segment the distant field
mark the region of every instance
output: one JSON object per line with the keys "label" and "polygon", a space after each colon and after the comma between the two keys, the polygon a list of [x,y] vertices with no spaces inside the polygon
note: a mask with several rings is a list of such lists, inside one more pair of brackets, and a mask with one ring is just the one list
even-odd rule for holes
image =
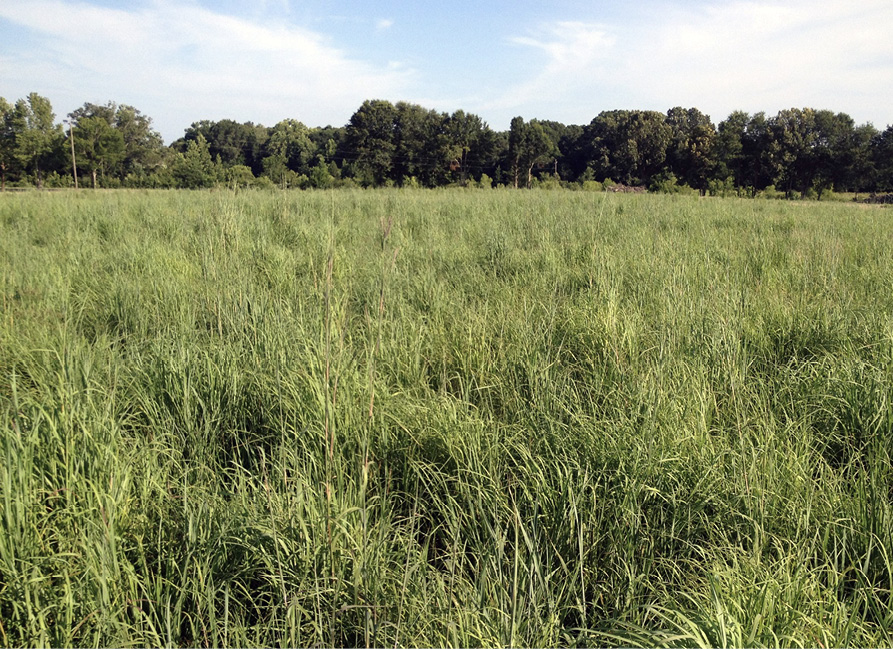
{"label": "distant field", "polygon": [[184,645],[390,646],[731,645],[890,646],[893,638],[893,210],[880,206],[571,192],[382,190],[326,192],[92,192],[0,194],[0,644],[65,646]]}

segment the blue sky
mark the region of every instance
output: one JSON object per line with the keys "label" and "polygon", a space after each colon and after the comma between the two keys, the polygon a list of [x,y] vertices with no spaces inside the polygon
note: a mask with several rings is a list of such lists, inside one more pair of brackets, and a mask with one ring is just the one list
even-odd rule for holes
{"label": "blue sky", "polygon": [[438,3],[402,1],[246,0],[0,0],[0,94],[11,101],[35,91],[51,99],[58,119],[87,101],[127,103],[149,115],[168,143],[179,136],[195,120],[228,118],[272,125],[283,118],[296,118],[310,126],[343,125],[365,98],[405,100],[443,111],[462,109],[479,114],[495,129],[505,129],[514,115],[584,124],[604,109],[635,108],[665,111],[674,106],[697,107],[719,122],[734,110],[777,112],[783,108],[811,106],[849,113],[858,123],[871,122],[881,129],[893,123],[893,2],[886,0],[647,0],[640,2],[560,0]]}

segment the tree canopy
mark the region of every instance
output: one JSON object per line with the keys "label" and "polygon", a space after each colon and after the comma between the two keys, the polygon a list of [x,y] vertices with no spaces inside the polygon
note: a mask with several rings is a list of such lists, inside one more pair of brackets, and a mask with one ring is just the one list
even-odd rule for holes
{"label": "tree canopy", "polygon": [[[517,188],[559,183],[580,187],[591,181],[664,188],[688,188],[704,193],[718,189],[752,195],[772,187],[789,197],[821,195],[828,191],[893,192],[893,126],[879,132],[872,124],[858,125],[848,114],[806,107],[784,109],[773,115],[735,111],[717,124],[695,107],[673,107],[665,113],[645,110],[603,110],[584,126],[516,116],[507,131],[495,131],[479,116],[460,109],[448,114],[410,103],[373,99],[364,101],[344,126],[309,127],[292,117],[270,127],[228,119],[195,121],[171,146],[165,146],[151,119],[130,105],[87,103],[68,114],[78,174],[87,176],[91,187],[208,187],[219,183],[239,187],[254,185],[297,188],[394,185],[430,187],[495,183]],[[31,185],[73,186],[70,144],[47,98],[33,93],[12,103],[0,97],[0,187]]]}

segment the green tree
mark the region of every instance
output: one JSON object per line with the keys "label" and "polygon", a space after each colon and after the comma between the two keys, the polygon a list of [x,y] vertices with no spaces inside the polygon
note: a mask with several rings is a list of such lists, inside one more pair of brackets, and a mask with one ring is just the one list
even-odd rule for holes
{"label": "green tree", "polygon": [[124,177],[132,175],[142,176],[151,173],[158,168],[162,161],[163,140],[160,134],[153,129],[151,118],[143,114],[137,109],[128,105],[119,105],[116,112],[114,124],[115,130],[121,134],[124,144],[124,152],[121,164]]}
{"label": "green tree", "polygon": [[335,178],[331,172],[329,167],[326,163],[324,158],[320,156],[316,165],[310,169],[309,178],[309,183],[311,187],[322,189],[332,187],[335,182]]}
{"label": "green tree", "polygon": [[843,176],[842,180],[835,180],[835,188],[839,187],[843,191],[864,191],[872,189],[875,176],[875,172],[871,158],[871,145],[874,139],[880,133],[871,123],[866,123],[855,128],[852,135],[852,144],[845,157],[839,171]]}
{"label": "green tree", "polygon": [[713,157],[716,129],[708,116],[695,108],[686,109],[677,107],[668,111],[666,120],[672,131],[671,140],[667,149],[667,164],[669,171],[685,184],[704,193],[714,170],[715,163]]}
{"label": "green tree", "polygon": [[773,136],[770,121],[762,111],[751,116],[747,122],[742,139],[742,147],[743,169],[745,181],[742,186],[751,188],[752,193],[764,189],[774,182],[777,172],[777,165],[773,160]]}
{"label": "green tree", "polygon": [[716,136],[713,140],[713,148],[712,157],[714,161],[713,175],[717,180],[725,181],[730,178],[735,187],[743,187],[747,185],[744,146],[745,135],[750,118],[749,114],[743,111],[734,111],[718,125]]}
{"label": "green tree", "polygon": [[533,170],[535,166],[554,160],[558,153],[557,146],[549,136],[541,123],[534,119],[525,123],[522,117],[514,117],[511,122],[509,131],[508,164],[511,174],[513,187],[518,188],[522,172],[526,177],[526,187],[530,188],[533,178]]}
{"label": "green tree", "polygon": [[146,177],[158,169],[164,159],[162,138],[152,127],[151,119],[132,106],[122,105],[110,101],[105,105],[86,103],[68,115],[74,125],[74,133],[78,158],[84,158],[80,166],[90,169],[95,188],[97,171],[104,176],[113,176],[123,180],[129,177],[134,184],[142,184]]}
{"label": "green tree", "polygon": [[344,143],[346,132],[346,127],[338,127],[326,126],[326,127],[310,129],[309,136],[315,147],[315,156],[318,160],[321,156],[325,162],[331,175],[336,179],[341,177],[341,170],[339,166],[344,164],[346,152]]}
{"label": "green tree", "polygon": [[483,120],[476,115],[457,110],[447,119],[445,128],[448,144],[447,152],[452,165],[458,173],[460,184],[467,185],[469,160],[473,150],[478,146],[485,126]]}
{"label": "green tree", "polygon": [[826,110],[820,110],[815,113],[815,124],[817,135],[813,156],[816,166],[813,188],[817,191],[819,199],[825,190],[833,187],[837,191],[849,191],[862,189],[870,176],[870,167],[868,163],[868,153],[871,140],[877,132],[872,125],[868,124],[857,127],[853,119],[845,113],[836,113]]}
{"label": "green tree", "polygon": [[653,176],[659,173],[663,168],[673,133],[663,114],[653,111],[634,111],[616,110],[601,113],[589,124],[584,133],[590,152],[590,159],[597,179],[603,180],[609,177],[629,185],[648,184]]}
{"label": "green tree", "polygon": [[179,154],[173,165],[172,174],[175,181],[179,187],[193,189],[211,187],[218,181],[219,173],[219,167],[211,157],[207,142],[203,136],[199,135],[197,139],[189,142],[185,153]]}
{"label": "green tree", "polygon": [[97,173],[106,173],[116,168],[124,158],[125,146],[123,135],[118,131],[102,116],[95,115],[79,118],[73,130],[76,158],[81,169],[89,172],[91,176],[93,189],[97,187]]}
{"label": "green tree", "polygon": [[46,168],[55,155],[60,154],[64,137],[61,126],[54,123],[55,118],[50,101],[36,93],[31,93],[28,98],[18,100],[13,108],[8,122],[10,135],[13,140],[13,156],[22,169],[32,172],[39,187],[43,187],[43,175]]}
{"label": "green tree", "polygon": [[395,107],[393,135],[394,151],[392,158],[392,167],[389,174],[391,180],[401,184],[413,178],[428,187],[436,185],[445,173],[443,168],[447,167],[445,144],[445,140],[442,136],[445,116],[416,104],[405,102],[398,102]]}
{"label": "green tree", "polygon": [[16,163],[15,150],[15,140],[11,123],[13,110],[13,106],[7,102],[8,101],[0,96],[0,191],[5,191],[7,178],[14,168]]}
{"label": "green tree", "polygon": [[357,172],[363,183],[380,185],[390,178],[396,149],[395,134],[396,109],[390,102],[382,100],[366,100],[351,117],[346,129],[345,140],[346,148],[354,159]]}
{"label": "green tree", "polygon": [[241,123],[228,119],[218,121],[204,120],[192,124],[186,131],[183,137],[171,145],[175,150],[185,153],[188,143],[197,139],[200,134],[206,139],[212,159],[219,157],[225,167],[243,165],[250,166],[255,177],[263,172],[263,160],[271,129],[249,122]]}
{"label": "green tree", "polygon": [[874,180],[873,187],[876,191],[893,192],[893,126],[888,126],[884,131],[877,134],[872,138],[870,145],[870,160],[874,170]]}
{"label": "green tree", "polygon": [[264,171],[271,179],[284,187],[288,184],[288,179],[293,175],[289,171],[296,175],[308,171],[307,164],[312,158],[315,147],[309,136],[309,129],[301,122],[291,119],[287,119],[280,122],[270,130],[270,134],[265,146]]}
{"label": "green tree", "polygon": [[245,165],[235,165],[225,168],[224,177],[227,185],[233,189],[244,188],[251,186],[256,179],[250,168]]}
{"label": "green tree", "polygon": [[803,196],[810,190],[816,190],[819,195],[833,184],[836,178],[840,182],[846,179],[847,159],[853,156],[855,126],[852,118],[845,114],[824,110],[817,111],[811,108],[797,109],[781,110],[770,122],[771,141],[770,148],[776,179],[776,185],[784,189],[789,196],[796,192]]}

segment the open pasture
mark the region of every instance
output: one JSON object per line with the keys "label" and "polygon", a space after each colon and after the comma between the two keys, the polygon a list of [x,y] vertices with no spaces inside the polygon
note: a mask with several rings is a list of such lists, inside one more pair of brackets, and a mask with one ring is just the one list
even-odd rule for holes
{"label": "open pasture", "polygon": [[377,190],[324,192],[92,192],[0,194],[0,645],[533,646],[566,645],[890,645],[893,625],[893,211],[855,205],[574,192]]}

